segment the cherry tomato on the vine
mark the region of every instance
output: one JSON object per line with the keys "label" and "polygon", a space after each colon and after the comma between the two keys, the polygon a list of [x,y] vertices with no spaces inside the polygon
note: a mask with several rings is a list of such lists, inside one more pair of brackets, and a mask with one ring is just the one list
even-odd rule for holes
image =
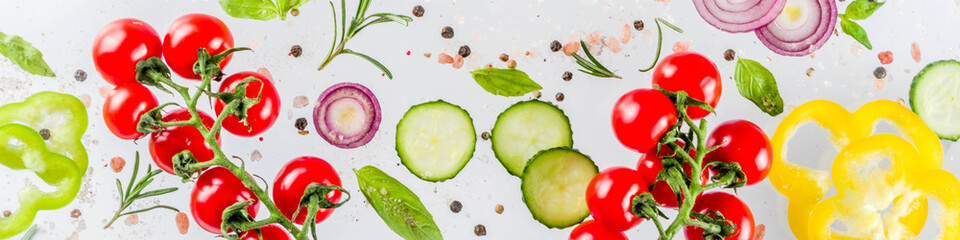
{"label": "cherry tomato on the vine", "polygon": [[[203,48],[207,50],[211,56],[233,48],[234,44],[234,40],[230,31],[222,21],[215,17],[204,14],[189,14],[181,17],[174,21],[169,28],[163,40],[163,53],[167,64],[171,70],[184,78],[189,79],[198,80],[202,78],[193,71],[193,65],[198,59],[198,49]],[[218,64],[223,69],[228,63],[232,56],[229,55]]]}
{"label": "cherry tomato on the vine", "polygon": [[639,194],[647,191],[647,185],[637,171],[626,167],[614,167],[602,171],[593,178],[587,187],[586,196],[586,201],[591,214],[596,222],[613,231],[621,232],[629,229],[640,223],[643,220],[632,214],[631,209],[632,199]]}
{"label": "cherry tomato on the vine", "polygon": [[[305,190],[310,183],[317,183],[327,185],[331,185],[342,186],[341,181],[336,171],[329,163],[322,159],[308,156],[304,156],[295,159],[287,163],[280,171],[277,176],[272,189],[272,195],[276,204],[279,209],[288,219],[292,219],[295,212],[300,209],[296,219],[294,222],[298,224],[303,224],[307,213],[306,207],[298,207]],[[328,209],[318,209],[315,222],[319,223],[324,220],[332,214],[335,209],[332,208]],[[340,201],[341,191],[334,190],[327,194],[325,197],[332,202],[336,203]]]}
{"label": "cherry tomato on the vine", "polygon": [[571,233],[569,240],[627,240],[628,238],[622,232],[609,230],[593,220],[587,220],[578,225]]}
{"label": "cherry tomato on the vine", "polygon": [[720,146],[715,150],[709,153],[704,157],[704,162],[720,161],[730,163],[734,162],[739,163],[742,170],[745,174],[747,178],[747,185],[752,185],[762,181],[766,178],[769,173],[772,166],[773,153],[770,141],[761,128],[751,122],[744,120],[732,120],[720,124],[710,135],[705,145],[709,147]]}
{"label": "cherry tomato on the vine", "polygon": [[625,146],[639,152],[645,152],[655,147],[659,140],[668,129],[678,121],[675,105],[668,97],[658,90],[650,89],[637,89],[623,95],[618,101],[614,107],[612,119],[612,126],[619,141]]}
{"label": "cherry tomato on the vine", "polygon": [[[158,167],[171,174],[175,174],[173,167],[172,161],[172,157],[184,150],[190,150],[194,157],[200,162],[204,162],[213,159],[215,155],[201,133],[193,126],[174,126],[164,128],[162,131],[153,133],[150,140],[149,145],[151,156]],[[191,115],[187,109],[179,109],[168,113],[161,120],[165,122],[184,121],[191,119]],[[201,123],[209,130],[215,122],[213,118],[202,112],[197,112],[201,119]],[[217,143],[219,147],[219,136],[217,136]]]}
{"label": "cherry tomato on the vine", "polygon": [[192,193],[190,205],[192,214],[195,221],[200,227],[209,232],[217,234],[221,233],[222,214],[226,208],[238,202],[253,200],[251,204],[246,207],[248,212],[252,217],[256,217],[259,206],[259,200],[256,195],[243,184],[231,171],[223,167],[217,166],[209,168],[205,171],[197,178],[195,187]]}
{"label": "cherry tomato on the vine", "polygon": [[[747,205],[735,196],[724,192],[711,192],[705,194],[698,198],[694,206],[693,211],[703,214],[705,214],[709,211],[718,211],[723,215],[725,219],[733,223],[739,231],[729,237],[724,238],[724,240],[751,240],[754,236],[755,223],[752,213]],[[703,240],[703,228],[688,226],[683,229],[687,240]]]}
{"label": "cherry tomato on the vine", "polygon": [[150,90],[138,83],[129,83],[115,88],[107,97],[104,103],[103,110],[103,115],[105,124],[116,137],[123,139],[136,139],[144,135],[137,130],[140,117],[146,112],[158,106],[158,102]]}
{"label": "cherry tomato on the vine", "polygon": [[[663,145],[658,156],[655,148],[641,155],[637,165],[637,170],[646,182],[651,186],[650,191],[656,201],[664,207],[675,208],[679,208],[679,201],[667,182],[663,181],[656,182],[657,175],[663,170],[661,157],[672,155],[674,152],[667,145]],[[706,184],[709,179],[708,175],[705,170],[701,175],[700,180],[700,184]],[[688,164],[685,164],[683,168],[688,175],[692,174],[692,170]],[[693,148],[688,154],[695,157],[696,152]],[[679,146],[683,146],[683,142],[678,142]]]}
{"label": "cherry tomato on the vine", "polygon": [[[665,90],[674,91],[685,91],[689,96],[706,103],[715,108],[720,98],[722,90],[722,85],[718,70],[715,64],[704,56],[694,52],[679,52],[670,55],[661,60],[654,70],[653,74],[652,83],[659,86]],[[709,112],[699,107],[688,107],[687,113],[690,118],[695,120],[703,117],[709,115]]]}
{"label": "cherry tomato on the vine", "polygon": [[96,36],[92,50],[94,63],[98,71],[108,83],[118,86],[130,83],[138,84],[135,78],[136,72],[136,64],[151,57],[161,57],[161,41],[156,31],[145,22],[135,19],[126,18],[117,20],[106,25]]}
{"label": "cherry tomato on the vine", "polygon": [[[259,102],[251,107],[247,112],[247,121],[249,127],[240,121],[236,115],[228,116],[223,122],[223,127],[228,131],[239,136],[250,137],[264,132],[274,124],[279,114],[280,106],[280,101],[279,94],[274,84],[270,78],[262,74],[255,72],[242,72],[231,75],[220,84],[219,92],[233,92],[235,88],[239,85],[241,81],[248,77],[255,77],[260,80],[247,83],[246,92],[246,97],[255,98],[260,94],[261,97]],[[218,116],[221,114],[225,105],[222,101],[217,100],[215,104],[215,110]]]}
{"label": "cherry tomato on the vine", "polygon": [[241,240],[261,240],[260,235],[263,240],[295,240],[294,236],[291,234],[279,224],[270,224],[260,228],[260,234],[258,235],[256,231],[252,230],[245,231],[240,237]]}

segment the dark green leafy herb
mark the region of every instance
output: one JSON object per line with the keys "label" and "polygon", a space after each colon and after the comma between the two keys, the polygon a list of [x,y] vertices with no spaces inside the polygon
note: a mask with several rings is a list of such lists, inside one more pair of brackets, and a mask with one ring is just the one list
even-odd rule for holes
{"label": "dark green leafy herb", "polygon": [[398,181],[374,166],[366,166],[358,170],[354,170],[362,193],[370,204],[390,229],[403,238],[409,240],[427,240],[442,239],[441,233],[432,216],[426,209],[417,195]]}
{"label": "dark green leafy herb", "polygon": [[751,101],[764,112],[771,116],[775,116],[783,112],[783,101],[778,90],[776,81],[772,73],[758,62],[747,59],[738,58],[734,78],[740,94],[744,97]]}
{"label": "dark green leafy herb", "polygon": [[885,4],[885,2],[881,2],[866,0],[856,0],[849,5],[846,9],[844,15],[848,18],[854,20],[862,20],[866,19],[872,15],[878,8]]}
{"label": "dark green leafy herb", "polygon": [[471,72],[475,81],[486,91],[495,95],[506,96],[510,97],[517,96],[521,96],[535,90],[541,90],[542,88],[539,84],[533,81],[527,74],[522,71],[515,69],[482,68]]}
{"label": "dark green leafy herb", "polygon": [[589,58],[589,61],[580,56],[576,53],[571,54],[576,60],[577,64],[578,64],[585,69],[577,69],[584,73],[598,77],[605,78],[614,78],[621,79],[621,77],[615,74],[611,71],[605,67],[598,61],[595,58],[590,52],[585,43],[581,39],[580,43],[585,55]]}
{"label": "dark green leafy herb", "polygon": [[868,49],[872,50],[872,45],[870,42],[866,32],[860,25],[852,21],[845,17],[840,17],[841,21],[841,27],[843,32],[848,35],[852,37],[856,40],[862,44]]}
{"label": "dark green leafy herb", "polygon": [[133,211],[124,212],[127,208],[131,206],[134,201],[151,197],[162,195],[176,191],[176,187],[154,190],[141,193],[149,184],[153,182],[153,177],[163,172],[161,169],[152,170],[152,165],[148,164],[147,173],[138,181],[136,181],[139,169],[139,153],[137,153],[135,158],[134,169],[125,191],[120,180],[116,178],[116,185],[121,199],[119,208],[110,221],[105,225],[104,230],[113,224],[119,217],[148,211],[159,208],[172,210],[179,213],[179,210],[173,207],[165,205],[158,205],[151,207]]}
{"label": "dark green leafy herb", "polygon": [[55,73],[53,71],[42,58],[42,53],[31,44],[20,37],[15,35],[7,35],[1,32],[0,33],[0,54],[6,57],[21,68],[31,74],[40,76],[51,77],[55,77]]}
{"label": "dark green leafy herb", "polygon": [[379,13],[366,15],[369,5],[372,0],[360,0],[355,16],[349,21],[349,25],[347,24],[345,0],[341,0],[340,24],[337,23],[337,10],[331,0],[330,5],[333,12],[334,26],[334,39],[329,52],[322,64],[318,67],[318,71],[324,69],[334,58],[340,54],[351,54],[362,58],[370,62],[380,69],[388,78],[392,79],[392,74],[385,66],[376,60],[364,54],[350,50],[345,48],[346,43],[362,30],[368,26],[381,23],[395,22],[407,27],[409,22],[414,21],[411,17],[403,15],[388,13]]}
{"label": "dark green leafy herb", "polygon": [[229,15],[236,18],[252,19],[259,20],[270,20],[278,17],[282,20],[285,20],[287,13],[294,9],[298,8],[310,0],[276,0],[276,2],[269,0],[218,0],[223,10]]}

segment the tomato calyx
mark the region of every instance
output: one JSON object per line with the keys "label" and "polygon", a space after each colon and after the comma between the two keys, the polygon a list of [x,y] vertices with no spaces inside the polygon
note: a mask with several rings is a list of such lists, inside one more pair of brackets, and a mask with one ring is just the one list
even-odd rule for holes
{"label": "tomato calyx", "polygon": [[[305,207],[309,210],[307,215],[308,221],[304,222],[311,222],[311,213],[315,214],[318,209],[326,209],[337,208],[343,205],[351,199],[350,193],[341,187],[336,185],[329,185],[317,183],[311,183],[306,188],[300,202],[301,207]],[[334,191],[339,191],[342,193],[346,193],[347,198],[335,203],[326,197],[329,194]],[[294,212],[293,217],[298,217],[300,208],[299,208]],[[311,207],[315,207],[317,209],[311,209]]]}
{"label": "tomato calyx", "polygon": [[724,238],[732,236],[740,232],[735,223],[725,218],[720,211],[709,211],[704,214],[696,212],[691,212],[690,216],[698,221],[691,221],[691,225],[699,227],[703,229],[703,233],[702,237],[707,240],[723,240]]}
{"label": "tomato calyx", "polygon": [[226,59],[232,53],[240,51],[252,51],[252,49],[245,47],[241,47],[239,48],[232,48],[212,56],[209,53],[206,48],[199,48],[197,51],[198,60],[193,64],[193,72],[201,76],[218,76],[222,75],[222,69],[219,64]]}
{"label": "tomato calyx", "polygon": [[[717,161],[708,162],[706,166],[714,171],[714,175],[710,178],[714,183],[706,186],[710,187],[714,184],[718,184],[716,186],[733,189],[739,188],[745,186],[747,182],[747,177],[745,173],[742,169],[739,163],[733,162],[734,163],[729,163]],[[719,184],[726,183],[726,185],[719,185]]]}
{"label": "tomato calyx", "polygon": [[[248,113],[250,109],[261,101],[263,91],[262,87],[259,91],[256,98],[250,98],[246,96],[247,88],[251,82],[260,82],[261,80],[256,77],[251,76],[241,80],[233,92],[213,92],[208,90],[204,90],[207,95],[220,100],[226,104],[222,113],[228,116],[232,114],[236,116],[245,127],[251,127],[249,122],[247,119],[249,115]],[[232,108],[231,111],[227,111],[228,108]]]}
{"label": "tomato calyx", "polygon": [[251,215],[248,211],[248,206],[255,203],[255,201],[251,199],[234,203],[228,207],[223,211],[221,227],[222,235],[224,236],[228,236],[229,231],[241,232],[253,229],[256,229],[260,227]]}

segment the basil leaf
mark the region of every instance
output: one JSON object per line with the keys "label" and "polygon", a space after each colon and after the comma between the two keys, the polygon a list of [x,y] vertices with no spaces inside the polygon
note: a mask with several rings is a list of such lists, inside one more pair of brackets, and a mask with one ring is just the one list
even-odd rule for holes
{"label": "basil leaf", "polygon": [[869,40],[866,31],[857,23],[852,21],[847,18],[841,18],[841,27],[843,32],[848,35],[852,37],[859,42],[864,45],[867,49],[872,50],[872,45]]}
{"label": "basil leaf", "polygon": [[775,116],[783,112],[784,104],[778,90],[776,81],[771,72],[759,63],[755,61],[747,59],[738,59],[734,78],[740,94],[744,97],[751,101],[764,112],[771,116]]}
{"label": "basil leaf", "polygon": [[867,0],[856,0],[849,5],[846,9],[844,15],[851,19],[856,20],[863,20],[869,17],[880,7],[886,3],[884,2],[874,2]]}
{"label": "basil leaf", "polygon": [[508,97],[517,96],[521,96],[532,91],[542,89],[542,87],[531,79],[527,74],[522,71],[514,69],[482,68],[471,72],[475,81],[486,91],[495,95],[508,96]]}
{"label": "basil leaf", "polygon": [[42,58],[42,53],[31,44],[20,37],[15,35],[7,35],[1,32],[0,33],[0,53],[22,69],[34,75],[49,77],[55,77],[55,73],[53,71]]}
{"label": "basil leaf", "polygon": [[371,166],[366,166],[358,170],[354,169],[361,191],[369,203],[392,231],[407,240],[442,240],[442,235],[432,216],[426,209],[416,194],[392,177],[375,167]]}
{"label": "basil leaf", "polygon": [[223,10],[232,17],[239,18],[261,20],[269,20],[279,17],[277,6],[272,0],[218,0]]}
{"label": "basil leaf", "polygon": [[279,7],[280,18],[281,20],[285,20],[287,13],[294,9],[298,8],[307,2],[309,2],[309,0],[277,0],[277,4],[275,5]]}

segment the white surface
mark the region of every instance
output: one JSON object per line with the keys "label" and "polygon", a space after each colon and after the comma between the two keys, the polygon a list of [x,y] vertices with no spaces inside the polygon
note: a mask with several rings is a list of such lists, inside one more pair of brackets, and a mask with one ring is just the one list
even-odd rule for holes
{"label": "white surface", "polygon": [[[649,74],[635,71],[650,64],[656,41],[654,17],[664,17],[687,31],[683,35],[665,30],[664,57],[675,41],[689,41],[691,49],[709,57],[720,67],[724,88],[717,115],[708,118],[714,126],[725,120],[740,118],[754,121],[770,134],[792,107],[814,99],[830,99],[852,109],[874,99],[906,99],[912,76],[930,61],[958,58],[960,43],[958,1],[891,1],[862,23],[876,48],[855,56],[858,44],[847,36],[834,37],[812,57],[779,57],[762,46],[753,34],[727,34],[708,25],[698,16],[689,0],[675,0],[665,3],[646,0],[628,1],[374,1],[369,11],[409,14],[414,5],[423,4],[427,13],[406,28],[390,23],[369,28],[350,41],[348,47],[381,60],[396,76],[390,81],[370,64],[353,56],[340,56],[323,71],[316,71],[332,39],[330,11],[327,1],[312,1],[301,8],[301,15],[283,22],[234,19],[224,14],[216,1],[35,1],[1,0],[0,5],[0,31],[22,36],[40,49],[58,77],[51,79],[26,75],[7,60],[0,60],[0,103],[19,101],[37,91],[50,90],[90,97],[90,127],[85,138],[91,162],[78,199],[63,209],[41,212],[36,221],[40,230],[35,239],[63,239],[75,234],[81,239],[215,239],[192,222],[187,236],[178,234],[172,211],[159,210],[139,215],[139,224],[128,226],[121,221],[105,231],[102,227],[116,209],[118,198],[113,179],[128,179],[135,150],[149,161],[146,139],[137,143],[117,139],[105,128],[100,111],[104,98],[100,92],[109,89],[92,64],[90,51],[95,35],[105,23],[129,16],[147,21],[162,35],[171,22],[185,13],[202,12],[222,18],[233,31],[237,46],[250,46],[257,51],[235,54],[226,73],[268,68],[278,83],[282,104],[280,118],[261,143],[257,138],[241,138],[224,133],[222,143],[225,153],[249,159],[253,149],[259,150],[264,159],[247,163],[250,171],[271,181],[283,163],[303,154],[323,157],[338,169],[346,189],[353,191],[355,199],[318,226],[325,239],[398,239],[363,200],[351,169],[373,164],[401,181],[419,195],[448,239],[474,239],[473,226],[484,223],[488,239],[566,239],[571,229],[548,229],[531,218],[520,197],[519,179],[509,175],[494,157],[488,141],[478,140],[475,156],[456,178],[440,183],[422,182],[400,165],[394,149],[395,125],[410,105],[440,98],[463,107],[472,115],[478,133],[491,128],[498,113],[511,104],[531,97],[504,98],[486,93],[474,83],[468,72],[489,62],[502,68],[505,64],[496,60],[500,53],[509,53],[530,76],[544,86],[543,99],[552,100],[556,92],[564,92],[566,99],[558,104],[571,119],[576,147],[593,158],[601,169],[617,165],[634,166],[639,156],[617,143],[608,120],[615,100],[628,90],[650,86]],[[297,134],[292,122],[299,117],[309,117],[312,107],[293,109],[293,98],[302,94],[313,100],[327,87],[341,81],[362,82],[378,96],[384,113],[380,131],[367,146],[350,150],[334,148],[313,132],[305,137]],[[633,33],[632,41],[619,54],[603,53],[599,60],[625,78],[621,80],[599,79],[578,73],[572,59],[548,51],[550,40],[573,41],[596,29],[606,36],[617,36],[620,27],[637,19],[645,20],[646,30]],[[722,60],[723,50],[734,48],[739,56],[760,61],[776,75],[787,108],[785,114],[773,119],[739,96],[732,78],[735,63]],[[785,199],[766,182],[739,190],[739,196],[749,204],[758,223],[767,224],[767,239],[794,239],[786,225]],[[154,188],[176,186],[182,190],[147,202],[169,204],[188,212],[190,186],[169,175],[161,175]],[[0,191],[11,193],[37,177],[0,167]],[[463,70],[437,64],[437,53],[444,52],[453,55],[462,44],[468,44],[473,52]],[[889,49],[895,55],[881,92],[874,87],[873,69],[879,65],[876,54]],[[793,142],[790,148],[814,152],[830,150],[823,134]],[[960,173],[957,144],[945,142],[945,168]],[[646,223],[627,232],[632,239],[652,239],[656,229]],[[128,159],[127,169],[117,175],[106,165],[115,155]],[[15,193],[0,195],[0,210],[16,208]],[[924,58],[919,64],[910,58],[910,42],[919,42]],[[293,44],[303,45],[304,53],[299,59],[286,56]],[[457,36],[452,39],[440,38],[440,28],[453,25]],[[463,211],[454,215],[447,206],[453,199],[463,202]],[[72,79],[76,69],[88,71],[89,79],[79,83]],[[559,78],[564,71],[575,72],[573,82],[564,82]],[[810,157],[809,166],[817,166],[816,159],[833,159],[826,154]],[[70,210],[77,208],[84,214],[78,219],[69,218]],[[493,211],[498,203],[506,208],[501,216]],[[804,74],[808,67],[817,69],[812,78]],[[170,95],[156,94],[164,101],[175,100]],[[796,150],[792,159],[804,157]]]}

